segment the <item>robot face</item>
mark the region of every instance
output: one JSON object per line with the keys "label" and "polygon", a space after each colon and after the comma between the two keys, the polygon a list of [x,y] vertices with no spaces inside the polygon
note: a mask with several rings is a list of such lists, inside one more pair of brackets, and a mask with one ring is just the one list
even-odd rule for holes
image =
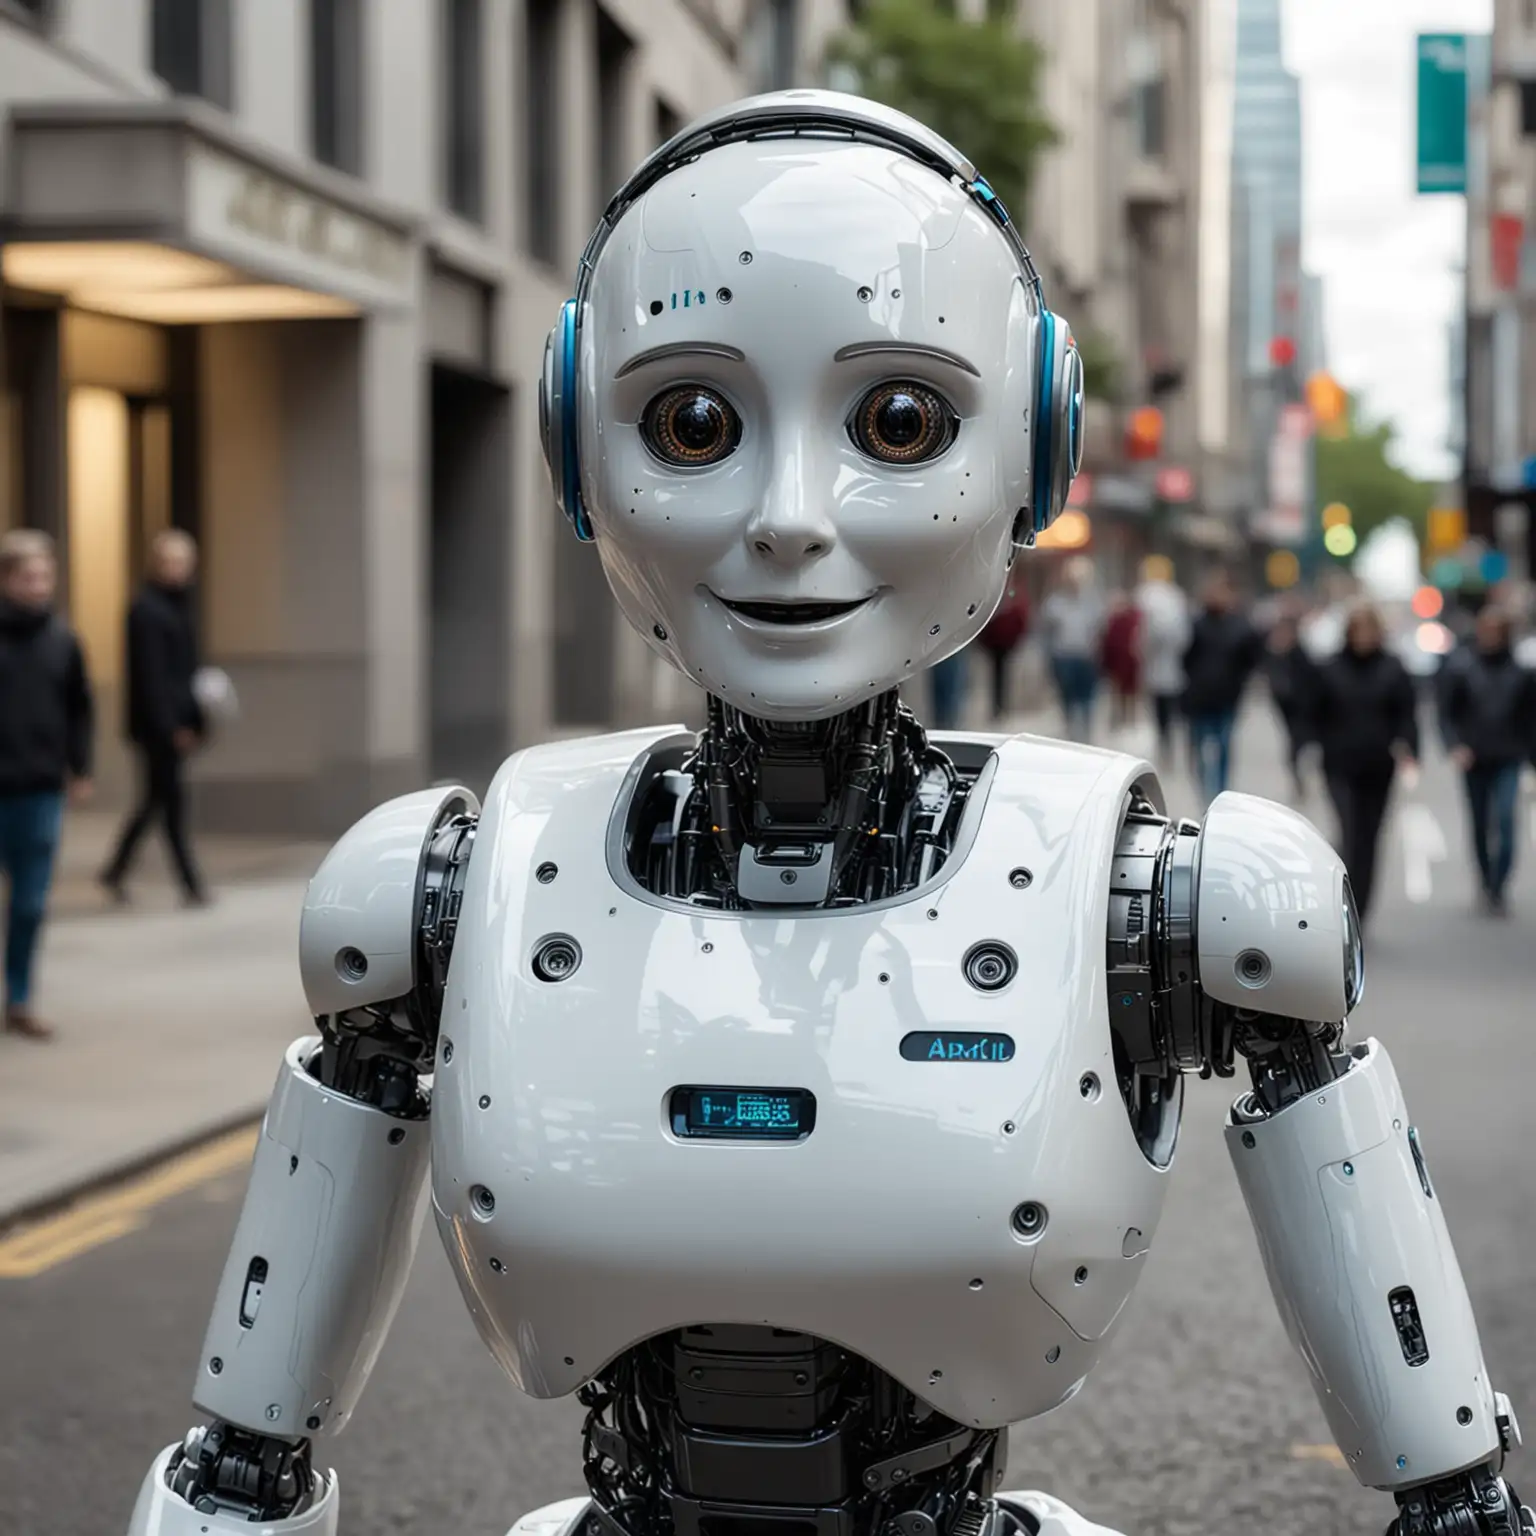
{"label": "robot face", "polygon": [[1004,237],[967,195],[924,167],[873,145],[768,139],[723,147],[660,180],[623,218],[599,258],[581,331],[579,423],[584,495],[607,576],[628,619],[675,666],[743,711],[768,719],[809,719],[835,714],[883,691],[969,642],[994,611],[1005,583],[1016,514],[1029,503],[1031,410],[1040,316]]}

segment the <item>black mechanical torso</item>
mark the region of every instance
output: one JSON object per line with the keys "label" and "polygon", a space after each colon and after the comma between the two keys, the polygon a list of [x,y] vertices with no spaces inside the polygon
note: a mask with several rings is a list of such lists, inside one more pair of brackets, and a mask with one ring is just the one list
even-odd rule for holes
{"label": "black mechanical torso", "polygon": [[715,909],[846,907],[895,896],[924,884],[948,855],[973,778],[929,743],[920,725],[892,692],[833,719],[785,725],[753,719],[711,698],[709,724],[680,770],[654,781],[634,823],[629,850],[631,870],[642,885],[662,895]]}

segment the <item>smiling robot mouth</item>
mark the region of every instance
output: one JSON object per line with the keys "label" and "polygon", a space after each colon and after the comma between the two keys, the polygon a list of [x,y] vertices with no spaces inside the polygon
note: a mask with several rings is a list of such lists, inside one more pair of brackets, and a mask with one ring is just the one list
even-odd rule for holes
{"label": "smiling robot mouth", "polygon": [[736,601],[720,598],[721,603],[732,611],[757,622],[784,625],[808,625],[833,619],[852,612],[867,603],[868,598],[841,602],[752,602]]}

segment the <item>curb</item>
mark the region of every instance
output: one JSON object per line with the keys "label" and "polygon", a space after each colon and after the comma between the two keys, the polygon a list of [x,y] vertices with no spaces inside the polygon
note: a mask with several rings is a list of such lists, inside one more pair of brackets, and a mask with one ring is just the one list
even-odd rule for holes
{"label": "curb", "polygon": [[8,1207],[0,1207],[0,1238],[14,1229],[53,1216],[80,1200],[149,1171],[160,1164],[245,1127],[261,1122],[268,1102],[265,1096],[256,1106],[227,1113],[190,1131],[171,1136],[151,1147],[111,1163],[82,1178],[72,1179],[69,1184],[24,1197]]}

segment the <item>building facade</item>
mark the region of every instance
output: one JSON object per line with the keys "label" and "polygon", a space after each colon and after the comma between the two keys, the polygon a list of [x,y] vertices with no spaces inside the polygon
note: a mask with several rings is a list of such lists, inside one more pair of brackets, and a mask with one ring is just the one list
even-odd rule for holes
{"label": "building facade", "polygon": [[[1155,546],[1176,554],[1223,543],[1225,530],[1209,514],[1208,433],[1202,423],[1202,391],[1208,388],[1209,331],[1225,334],[1225,312],[1212,317],[1201,307],[1205,282],[1221,280],[1203,233],[1208,189],[1205,170],[1210,0],[1078,0],[1066,7],[1049,0],[1020,0],[1020,20],[1046,53],[1045,107],[1061,141],[1044,154],[1028,212],[1029,240],[1046,277],[1053,305],[1068,315],[1083,342],[1113,362],[1114,397],[1090,400],[1079,501],[1093,529],[1093,549],[1108,582],[1132,582],[1139,557]],[[1127,430],[1134,412],[1155,410],[1160,432],[1153,451],[1133,456]]]}
{"label": "building facade", "polygon": [[1536,541],[1531,532],[1536,505],[1536,247],[1530,210],[1536,205],[1536,7],[1519,0],[1495,0],[1493,34],[1466,38],[1468,87],[1467,246],[1464,319],[1456,332],[1463,354],[1451,377],[1462,386],[1456,416],[1468,533],[1508,555],[1514,574],[1536,579]]}
{"label": "building facade", "polygon": [[149,540],[164,525],[192,530],[205,552],[199,607],[205,652],[236,682],[242,712],[196,761],[199,817],[228,829],[332,832],[381,797],[442,777],[481,784],[511,745],[651,714],[667,693],[650,655],[618,620],[592,548],[576,545],[554,513],[538,441],[537,389],[545,335],[571,286],[578,255],[608,196],[643,155],[704,109],[802,72],[840,8],[746,0],[0,0],[0,259],[3,263],[0,523],[44,527],[60,541],[69,611],[84,637],[101,704],[102,785],[109,805],[127,792],[120,721],[123,616]]}
{"label": "building facade", "polygon": [[[1269,546],[1301,548],[1313,537],[1311,442],[1294,439],[1282,422],[1282,411],[1301,400],[1303,380],[1325,366],[1322,283],[1303,268],[1302,130],[1300,82],[1284,63],[1281,0],[1237,0],[1232,142],[1231,339],[1234,499],[1255,538]],[[1277,345],[1289,348],[1289,359],[1273,350]]]}

